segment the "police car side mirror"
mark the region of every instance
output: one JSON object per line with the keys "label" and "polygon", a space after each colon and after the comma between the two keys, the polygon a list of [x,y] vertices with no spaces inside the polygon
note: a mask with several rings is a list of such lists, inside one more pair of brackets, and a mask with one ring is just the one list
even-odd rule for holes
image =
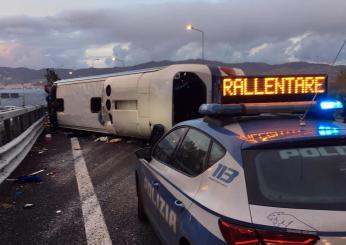
{"label": "police car side mirror", "polygon": [[146,147],[142,148],[136,151],[135,154],[136,155],[138,159],[144,159],[148,162],[149,162],[153,159],[151,157],[152,147]]}

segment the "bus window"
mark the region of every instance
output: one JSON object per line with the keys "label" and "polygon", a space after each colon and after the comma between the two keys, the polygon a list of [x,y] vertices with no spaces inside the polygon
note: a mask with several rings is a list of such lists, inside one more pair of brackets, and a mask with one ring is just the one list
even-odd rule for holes
{"label": "bus window", "polygon": [[101,111],[101,97],[92,97],[90,100],[90,104],[91,112],[93,113],[97,113]]}
{"label": "bus window", "polygon": [[64,99],[60,98],[57,98],[56,100],[55,107],[57,112],[63,112],[64,110]]}

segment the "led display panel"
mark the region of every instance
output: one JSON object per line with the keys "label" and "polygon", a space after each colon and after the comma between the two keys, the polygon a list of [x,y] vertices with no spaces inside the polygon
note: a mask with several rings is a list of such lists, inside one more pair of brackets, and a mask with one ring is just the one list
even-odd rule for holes
{"label": "led display panel", "polygon": [[315,95],[320,96],[326,94],[327,90],[327,75],[288,75],[286,76],[248,76],[226,77],[222,78],[221,83],[221,103],[225,104],[234,103],[245,103],[268,102],[279,102],[302,101],[310,101]]}

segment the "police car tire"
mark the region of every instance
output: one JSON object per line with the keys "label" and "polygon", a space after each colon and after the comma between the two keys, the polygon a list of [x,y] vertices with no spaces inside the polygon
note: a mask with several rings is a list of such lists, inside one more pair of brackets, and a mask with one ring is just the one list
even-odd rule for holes
{"label": "police car tire", "polygon": [[138,215],[138,219],[142,222],[147,222],[148,219],[144,209],[142,198],[142,197],[139,187],[138,189],[138,206],[137,204],[138,208],[137,215]]}

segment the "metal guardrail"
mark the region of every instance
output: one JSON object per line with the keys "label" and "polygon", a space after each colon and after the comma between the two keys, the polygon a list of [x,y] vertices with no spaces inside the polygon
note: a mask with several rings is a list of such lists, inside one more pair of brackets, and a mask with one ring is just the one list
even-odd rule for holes
{"label": "metal guardrail", "polygon": [[1,142],[0,151],[0,183],[11,174],[11,173],[22,161],[31,149],[36,140],[43,131],[43,122],[46,108],[42,106],[28,106],[30,107],[18,108],[0,108],[0,144]]}
{"label": "metal guardrail", "polygon": [[34,122],[43,117],[46,110],[43,106],[28,106],[23,108],[13,107],[8,107],[0,109],[0,147],[8,143],[17,137],[30,127]]}

